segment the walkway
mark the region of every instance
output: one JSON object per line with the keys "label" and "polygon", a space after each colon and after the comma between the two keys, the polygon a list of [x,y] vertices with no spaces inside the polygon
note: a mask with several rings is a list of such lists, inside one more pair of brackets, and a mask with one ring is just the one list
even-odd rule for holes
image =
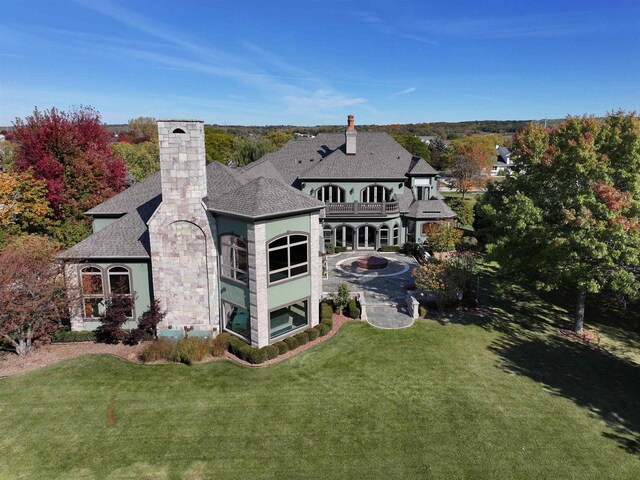
{"label": "walkway", "polygon": [[[410,272],[418,265],[412,257],[394,253],[370,252],[352,252],[335,255],[328,258],[328,264],[329,278],[323,281],[323,292],[336,292],[340,283],[348,283],[350,291],[363,291],[366,302],[368,322],[373,325],[380,328],[401,328],[408,327],[413,323],[413,319],[409,316],[406,305],[407,286],[411,285],[415,282]],[[369,271],[356,268],[352,263],[358,258],[367,255],[383,256],[389,260],[389,266],[383,270]]]}

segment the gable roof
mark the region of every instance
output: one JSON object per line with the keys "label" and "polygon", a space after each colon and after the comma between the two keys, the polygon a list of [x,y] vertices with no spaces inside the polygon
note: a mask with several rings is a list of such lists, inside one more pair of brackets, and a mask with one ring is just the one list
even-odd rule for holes
{"label": "gable roof", "polygon": [[431,219],[454,218],[457,216],[443,200],[437,199],[432,199],[430,200],[425,200],[415,201],[410,207],[407,216],[416,219]]}
{"label": "gable roof", "polygon": [[438,173],[434,168],[423,159],[419,158],[418,160],[408,173],[408,175],[413,176],[429,175],[434,175]]}

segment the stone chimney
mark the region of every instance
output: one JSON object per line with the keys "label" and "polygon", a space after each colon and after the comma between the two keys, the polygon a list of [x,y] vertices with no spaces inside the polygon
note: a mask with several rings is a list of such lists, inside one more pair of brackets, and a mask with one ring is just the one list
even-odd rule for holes
{"label": "stone chimney", "polygon": [[348,122],[347,129],[345,133],[345,150],[346,154],[351,155],[356,155],[356,140],[357,132],[354,126],[354,115],[348,115]]}
{"label": "stone chimney", "polygon": [[167,205],[174,204],[178,205],[193,204],[200,204],[202,199],[207,196],[206,163],[204,136],[204,122],[198,121],[166,120],[168,121],[158,121],[158,125],[163,203]]}

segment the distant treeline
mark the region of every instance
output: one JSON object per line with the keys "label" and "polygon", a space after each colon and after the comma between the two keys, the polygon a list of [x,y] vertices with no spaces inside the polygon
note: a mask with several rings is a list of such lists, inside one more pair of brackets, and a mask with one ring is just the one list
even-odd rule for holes
{"label": "distant treeline", "polygon": [[[393,135],[403,135],[407,134],[422,136],[435,135],[449,140],[475,134],[490,134],[511,135],[530,123],[544,124],[545,120],[478,120],[479,121],[451,122],[443,122],[408,124],[372,125],[355,125],[358,131],[383,131]],[[298,133],[314,135],[323,132],[330,133],[343,132],[346,125],[291,126],[291,125],[250,126],[228,125],[206,124],[230,134],[241,137],[252,136],[261,136],[273,131],[281,131],[293,134]],[[130,127],[126,124],[120,125],[108,125],[109,129],[116,132],[125,131]],[[546,126],[551,126],[561,123],[561,119],[546,120]]]}

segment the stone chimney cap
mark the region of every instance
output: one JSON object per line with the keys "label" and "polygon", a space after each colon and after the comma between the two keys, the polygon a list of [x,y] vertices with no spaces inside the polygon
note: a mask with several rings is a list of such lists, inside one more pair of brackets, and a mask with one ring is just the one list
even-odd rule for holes
{"label": "stone chimney cap", "polygon": [[202,120],[198,120],[178,119],[164,119],[160,120],[157,120],[157,122],[165,122],[170,123],[168,122],[177,123],[204,123],[204,121]]}

